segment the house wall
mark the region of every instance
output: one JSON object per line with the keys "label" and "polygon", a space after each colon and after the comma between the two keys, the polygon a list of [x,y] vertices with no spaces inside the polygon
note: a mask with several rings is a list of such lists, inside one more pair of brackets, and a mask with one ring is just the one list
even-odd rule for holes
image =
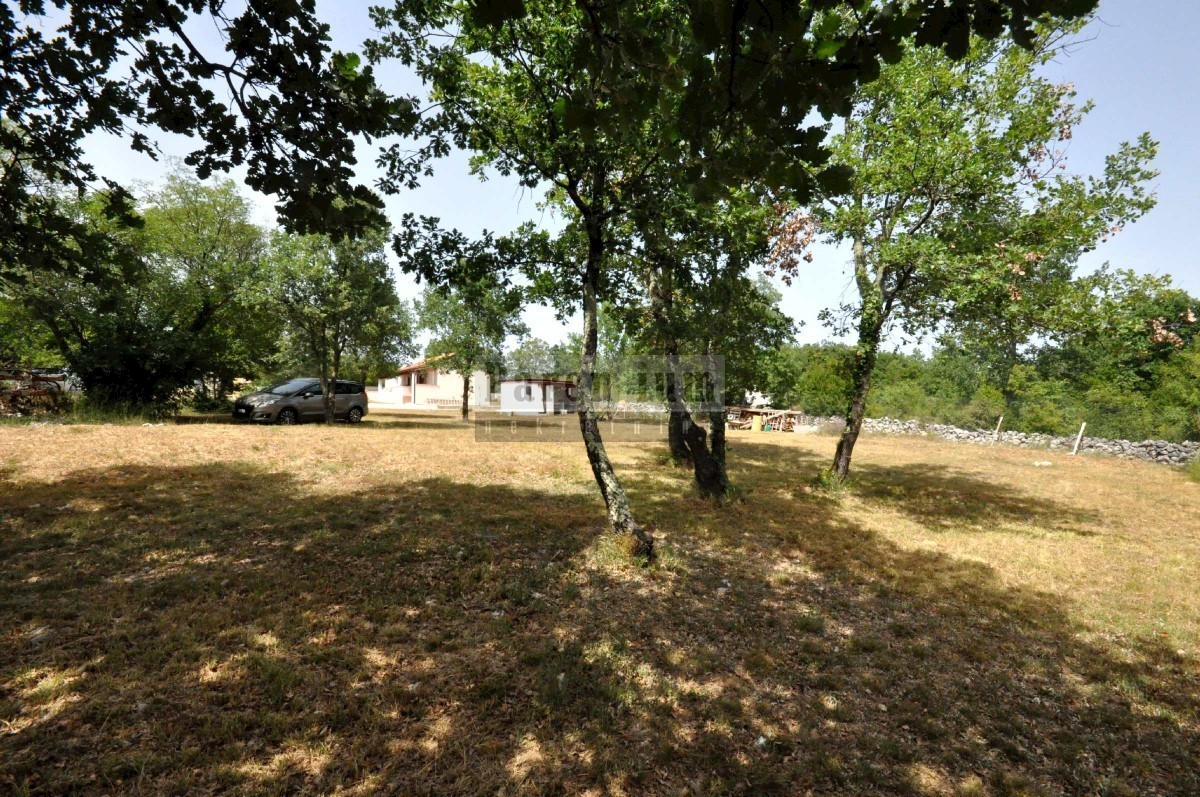
{"label": "house wall", "polygon": [[506,412],[524,414],[539,414],[545,412],[542,389],[540,385],[524,381],[506,381],[501,382],[500,393],[501,411]]}
{"label": "house wall", "polygon": [[540,383],[522,380],[503,380],[500,387],[500,411],[505,412],[523,414],[556,414],[574,411],[574,403],[567,393],[567,387],[560,384],[544,385]]}
{"label": "house wall", "polygon": [[[400,376],[390,377],[380,381],[375,400],[381,403],[405,407],[461,407],[463,387],[463,377],[455,373],[429,368],[428,372],[436,372],[435,384],[419,383],[415,385],[415,403],[412,399],[412,385],[402,385]],[[477,371],[472,374],[471,392],[468,398],[470,406],[485,406],[488,402],[488,375],[482,371]]]}

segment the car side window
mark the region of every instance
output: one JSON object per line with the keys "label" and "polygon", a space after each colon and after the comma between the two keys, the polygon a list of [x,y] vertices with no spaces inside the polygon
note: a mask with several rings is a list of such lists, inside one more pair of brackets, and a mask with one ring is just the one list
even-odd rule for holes
{"label": "car side window", "polygon": [[317,395],[321,393],[321,388],[319,383],[311,383],[298,392],[298,395],[302,396],[306,394],[312,394]]}
{"label": "car side window", "polygon": [[338,382],[336,386],[336,394],[341,395],[353,394],[355,391],[352,384],[345,382]]}

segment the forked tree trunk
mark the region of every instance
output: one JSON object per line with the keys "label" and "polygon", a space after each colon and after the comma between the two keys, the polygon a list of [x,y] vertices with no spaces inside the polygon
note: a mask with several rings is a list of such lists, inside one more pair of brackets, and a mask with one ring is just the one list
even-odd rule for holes
{"label": "forked tree trunk", "polygon": [[710,424],[710,446],[713,456],[719,464],[724,475],[726,460],[726,416],[725,409],[712,409],[709,414]]}
{"label": "forked tree trunk", "polygon": [[604,243],[599,219],[588,219],[589,249],[583,284],[584,347],[578,382],[579,395],[578,414],[582,436],[591,468],[605,503],[610,526],[613,531],[628,537],[628,553],[636,557],[650,559],[654,554],[653,537],[634,520],[628,497],[618,480],[602,440],[594,403],[595,369],[598,346],[598,307],[597,293],[600,270],[604,254]]}
{"label": "forked tree trunk", "polygon": [[[723,462],[716,455],[710,447],[713,442],[708,432],[700,425],[693,422],[686,427],[685,440],[692,458],[695,482],[701,494],[706,497],[722,501],[727,497],[728,481]],[[718,438],[723,440],[723,417]]]}

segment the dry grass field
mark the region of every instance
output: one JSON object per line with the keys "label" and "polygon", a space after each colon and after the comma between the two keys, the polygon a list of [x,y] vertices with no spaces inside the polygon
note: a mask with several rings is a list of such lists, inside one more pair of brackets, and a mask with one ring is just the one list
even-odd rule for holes
{"label": "dry grass field", "polygon": [[737,502],[719,509],[692,496],[687,472],[666,468],[660,444],[612,446],[639,515],[660,539],[661,557],[647,569],[624,562],[601,530],[602,510],[580,446],[546,443],[483,444],[449,417],[373,417],[359,427],[246,428],[227,425],[0,427],[0,792],[17,794],[666,795],[797,794],[1032,795],[1200,794],[1200,485],[1162,466],[910,438],[864,437],[854,490],[835,497],[806,487],[831,455],[835,440],[821,436],[733,433],[730,476],[741,488]]}

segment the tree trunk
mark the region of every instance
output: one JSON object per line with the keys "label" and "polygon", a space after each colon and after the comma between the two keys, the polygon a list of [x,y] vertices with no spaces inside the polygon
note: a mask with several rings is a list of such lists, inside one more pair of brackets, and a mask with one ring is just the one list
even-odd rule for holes
{"label": "tree trunk", "polygon": [[[691,464],[691,457],[690,452],[685,442],[685,428],[690,422],[687,411],[682,405],[683,400],[681,387],[677,385],[673,369],[669,364],[666,375],[666,394],[669,414],[667,427],[670,456],[675,465]],[[672,354],[666,356],[671,359]]]}
{"label": "tree trunk", "polygon": [[678,343],[672,326],[673,304],[673,284],[669,265],[660,263],[658,268],[651,271],[649,288],[651,317],[656,330],[655,338],[662,347],[664,359],[664,390],[668,411],[668,443],[671,460],[676,465],[691,464],[690,452],[685,442],[685,428],[690,420],[687,416],[684,391],[685,386],[678,368]]}
{"label": "tree trunk", "polygon": [[710,424],[710,447],[714,458],[719,464],[722,470],[723,476],[726,462],[726,414],[724,408],[711,410],[709,414]]}
{"label": "tree trunk", "polygon": [[873,371],[876,362],[882,325],[879,313],[865,311],[860,323],[859,340],[852,373],[852,395],[846,415],[846,424],[838,443],[833,464],[833,474],[838,482],[844,482],[848,477],[854,448],[864,420]]}
{"label": "tree trunk", "polygon": [[1012,373],[1018,361],[1018,341],[1014,335],[1009,335],[1006,341],[1003,366],[1003,374],[1000,380],[1002,394],[1006,409],[1010,411],[1016,402],[1017,396],[1010,383]]}
{"label": "tree trunk", "polygon": [[711,340],[706,351],[707,378],[710,394],[707,398],[710,404],[709,414],[710,440],[710,448],[714,458],[720,466],[722,479],[727,489],[728,481],[725,471],[726,459],[726,413],[724,389],[724,375],[722,374],[720,383],[713,383],[712,378],[716,370],[716,360],[714,354]]}
{"label": "tree trunk", "polygon": [[685,396],[685,385],[679,362],[676,343],[672,335],[667,341],[666,368],[666,389],[669,413],[668,424],[668,442],[670,449],[670,455],[675,464],[694,465],[694,458],[687,438],[690,428],[695,425],[687,407]]}
{"label": "tree trunk", "polygon": [[602,440],[594,403],[595,369],[598,344],[598,306],[597,293],[600,271],[604,256],[602,221],[595,217],[587,219],[589,249],[583,284],[584,346],[578,381],[579,396],[578,413],[581,432],[589,462],[606,506],[609,523],[612,530],[627,537],[629,554],[636,557],[652,558],[654,554],[653,539],[634,519],[627,495],[618,480]]}
{"label": "tree trunk", "polygon": [[470,380],[470,375],[464,375],[464,384],[462,396],[461,415],[461,419],[465,424],[468,420],[469,414],[468,404],[469,400]]}
{"label": "tree trunk", "polygon": [[[701,494],[705,497],[723,501],[727,495],[728,483],[723,463],[716,457],[710,447],[710,437],[703,427],[691,421],[686,427],[685,440],[692,458],[695,482]],[[720,436],[723,440],[723,427]]]}
{"label": "tree trunk", "polygon": [[331,426],[335,421],[335,405],[336,385],[340,363],[340,353],[335,353],[331,369],[324,365],[322,369],[322,379],[324,415],[325,423]]}
{"label": "tree trunk", "polygon": [[[710,428],[707,433],[689,415],[685,424],[685,440],[692,458],[695,481],[702,495],[722,502],[727,497],[729,485],[725,464],[725,419],[723,406],[715,407],[717,397],[711,373],[705,373],[705,382],[709,389],[709,394],[703,398],[710,406],[707,412]],[[711,341],[706,350],[706,364],[712,369]]]}

